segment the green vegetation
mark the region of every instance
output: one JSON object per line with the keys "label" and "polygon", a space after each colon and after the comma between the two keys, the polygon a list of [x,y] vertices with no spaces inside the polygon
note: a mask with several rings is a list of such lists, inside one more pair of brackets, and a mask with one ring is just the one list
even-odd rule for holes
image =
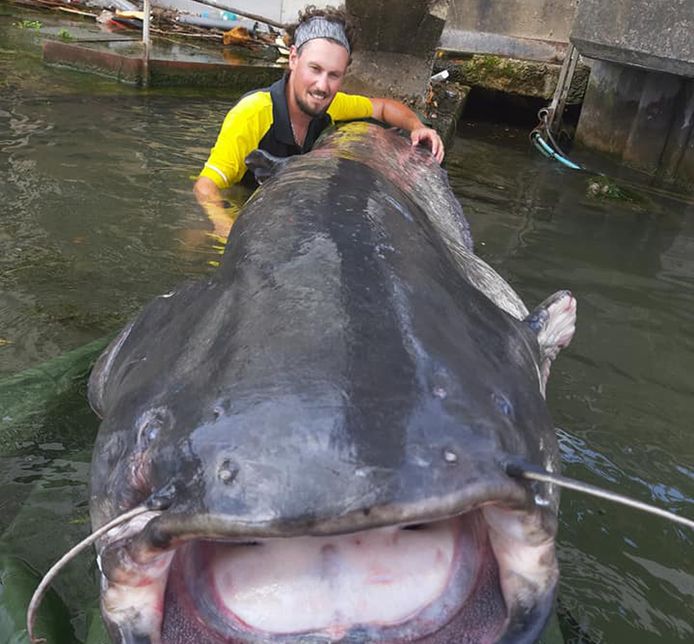
{"label": "green vegetation", "polygon": [[[58,441],[65,445],[80,446],[86,441],[92,441],[98,425],[98,421],[86,402],[86,386],[88,375],[93,365],[112,338],[112,334],[73,350],[46,362],[9,377],[0,379],[0,457],[16,453],[20,446],[29,442],[36,443]],[[0,642],[4,642],[2,633],[0,629]],[[0,563],[3,552],[0,547]]]}
{"label": "green vegetation", "polygon": [[69,31],[65,29],[61,29],[58,34],[58,38],[63,41],[68,42],[73,40],[73,36],[72,35]]}
{"label": "green vegetation", "polygon": [[[41,574],[20,558],[12,554],[12,547],[0,542],[0,641],[21,644],[28,643],[29,639],[26,627],[26,611],[35,588],[41,580]],[[56,591],[50,588],[38,612],[35,628],[37,633],[46,638],[50,642],[74,642],[75,638],[68,609]]]}
{"label": "green vegetation", "polygon": [[620,186],[613,180],[607,177],[602,176],[593,178],[588,181],[587,188],[587,192],[588,196],[598,199],[620,201],[632,203],[644,203],[644,198],[636,192]]}
{"label": "green vegetation", "polygon": [[495,55],[474,55],[467,58],[451,60],[447,67],[453,79],[467,85],[484,87],[493,90],[531,96],[540,96],[544,97],[551,95],[549,89],[548,78],[558,76],[558,67],[545,64],[500,57]]}
{"label": "green vegetation", "polygon": [[41,21],[35,20],[23,20],[13,24],[16,26],[23,29],[30,29],[37,30],[41,29],[42,25]]}

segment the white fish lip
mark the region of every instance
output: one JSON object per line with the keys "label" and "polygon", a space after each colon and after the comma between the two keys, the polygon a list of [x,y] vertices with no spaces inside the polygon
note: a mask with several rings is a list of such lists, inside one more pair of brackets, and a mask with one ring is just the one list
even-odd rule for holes
{"label": "white fish lip", "polygon": [[[220,606],[209,580],[210,571],[200,564],[200,557],[208,547],[223,552],[232,545],[210,545],[211,541],[197,540],[190,534],[167,550],[144,548],[141,532],[121,542],[119,563],[105,566],[103,581],[104,591],[102,607],[113,632],[146,634],[156,641],[177,644],[171,633],[181,626],[181,621],[208,624],[209,631],[201,634],[208,641],[249,643],[308,641],[324,642],[352,640],[368,633],[368,641],[411,641],[413,637],[422,641],[436,643],[454,640],[437,639],[436,631],[446,632],[447,626],[465,618],[468,594],[459,568],[452,564],[449,578],[441,592],[434,591],[413,608],[412,614],[395,614],[388,624],[372,618],[360,624],[358,616],[342,620],[324,620],[311,628],[286,629],[286,624],[267,625],[246,622],[234,613],[235,603]],[[481,538],[493,554],[488,561],[485,557],[471,558],[471,566],[479,578],[493,573],[502,606],[513,604],[511,611],[501,613],[499,607],[495,609],[497,617],[481,641],[496,641],[507,625],[510,613],[518,612],[513,608],[532,601],[540,585],[542,597],[553,595],[558,577],[552,533],[538,540],[539,527],[544,528],[541,508],[532,514],[488,504],[452,521],[471,521],[484,526],[484,537],[475,537],[478,551],[482,552]],[[521,573],[507,569],[519,560],[529,568]],[[460,552],[472,552],[469,542],[467,546],[457,544],[456,555],[460,563]],[[203,580],[202,591],[199,582],[186,583],[195,576]],[[194,565],[183,577],[180,570],[186,566]],[[201,605],[195,605],[196,598],[204,597]],[[166,610],[162,622],[162,604]],[[137,528],[141,531],[144,525],[140,522]],[[514,552],[503,552],[510,547]],[[532,534],[530,541],[523,541]]]}
{"label": "white fish lip", "polygon": [[[468,596],[474,592],[479,569],[483,568],[486,539],[478,512],[467,516],[419,526],[415,530],[399,527],[383,528],[333,537],[304,537],[261,541],[255,546],[205,542],[188,544],[179,551],[173,564],[170,583],[177,595],[190,598],[177,601],[190,602],[199,619],[225,640],[251,642],[258,637],[286,642],[299,641],[308,636],[337,641],[356,630],[368,641],[422,638],[455,617]],[[196,579],[192,573],[197,570],[206,571]]]}

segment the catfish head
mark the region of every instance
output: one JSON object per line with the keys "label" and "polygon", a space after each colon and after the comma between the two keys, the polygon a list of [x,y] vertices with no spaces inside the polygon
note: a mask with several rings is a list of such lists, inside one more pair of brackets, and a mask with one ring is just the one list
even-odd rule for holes
{"label": "catfish head", "polygon": [[552,610],[558,575],[554,545],[559,498],[554,486],[510,477],[505,464],[519,459],[554,472],[559,470],[558,446],[543,394],[551,360],[573,335],[576,306],[572,294],[561,290],[530,314],[509,286],[473,253],[459,207],[440,169],[396,134],[361,125],[330,136],[317,151],[272,167],[234,225],[220,269],[208,279],[182,286],[148,304],[111,344],[92,371],[89,399],[102,420],[94,452],[91,479],[91,521],[96,528],[140,504],[150,509],[107,533],[98,543],[103,616],[115,641],[183,643],[192,641],[245,643],[412,642],[444,643],[535,642]]}

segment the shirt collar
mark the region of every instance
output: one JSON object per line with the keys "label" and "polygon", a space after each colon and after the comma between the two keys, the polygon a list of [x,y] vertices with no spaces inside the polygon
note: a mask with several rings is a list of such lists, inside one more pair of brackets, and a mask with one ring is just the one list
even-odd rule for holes
{"label": "shirt collar", "polygon": [[273,120],[275,124],[276,137],[283,143],[296,146],[296,144],[290,122],[286,94],[286,85],[288,77],[286,72],[282,78],[271,85],[270,90],[273,106]]}

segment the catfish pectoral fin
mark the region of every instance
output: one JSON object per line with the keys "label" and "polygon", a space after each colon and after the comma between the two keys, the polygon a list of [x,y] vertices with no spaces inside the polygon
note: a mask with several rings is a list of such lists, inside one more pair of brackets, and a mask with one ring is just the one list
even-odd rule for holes
{"label": "catfish pectoral fin", "polygon": [[560,350],[568,346],[573,337],[575,330],[577,305],[576,300],[571,292],[566,289],[555,293],[547,298],[526,317],[525,322],[536,334],[541,353],[541,387],[544,395],[552,361],[556,358]]}

